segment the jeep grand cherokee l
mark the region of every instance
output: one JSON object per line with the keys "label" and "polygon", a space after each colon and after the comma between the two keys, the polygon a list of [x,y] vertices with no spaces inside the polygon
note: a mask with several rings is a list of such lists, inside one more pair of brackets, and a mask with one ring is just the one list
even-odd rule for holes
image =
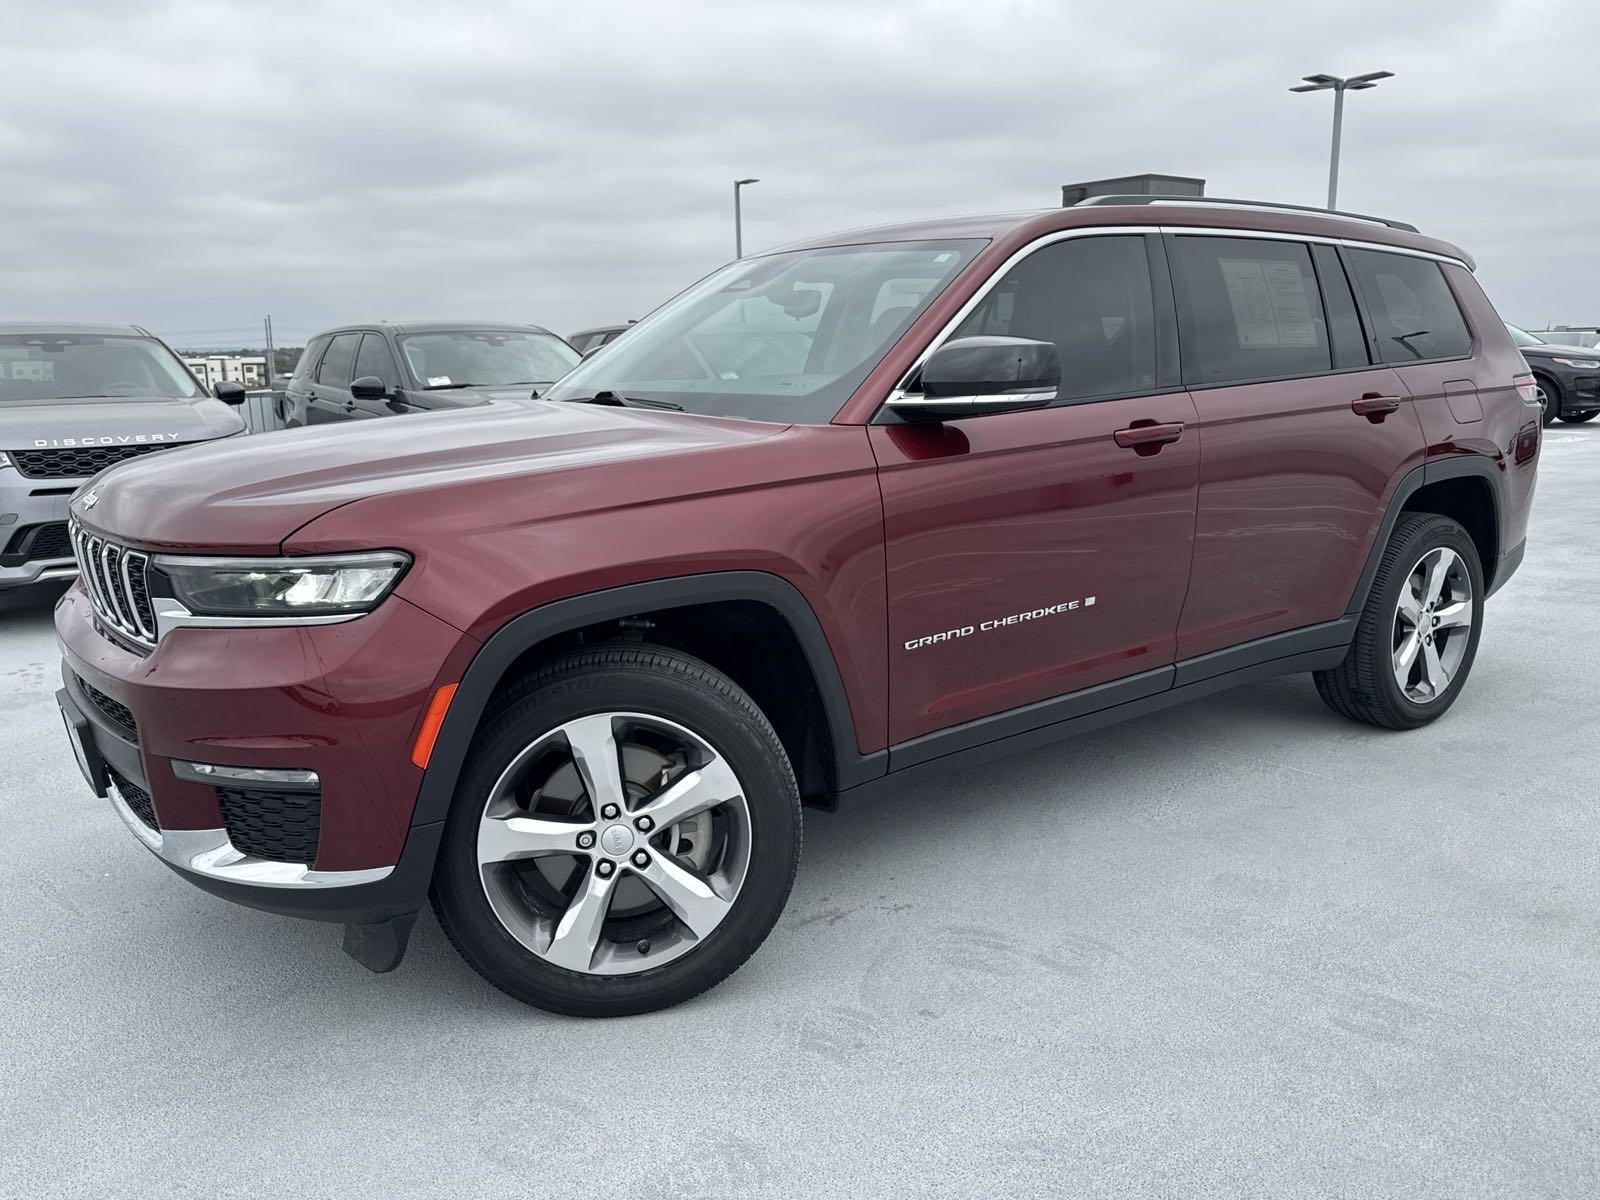
{"label": "jeep grand cherokee l", "polygon": [[142,843],[196,885],[257,908],[344,922],[346,950],[375,971],[394,967],[425,896],[466,961],[513,997],[570,1014],[636,1013],[681,1001],[722,979],[756,949],[780,914],[797,867],[802,807],[867,797],[887,779],[924,775],[1268,676],[1308,671],[1336,713],[1390,730],[1417,729],[1446,713],[1469,678],[1488,597],[1520,563],[1542,430],[1531,377],[1461,250],[1394,223],[1247,205],[1122,202],[1016,216],[934,221],[834,235],[727,265],[671,301],[534,403],[379,423],[353,462],[347,437],[316,429],[191,452],[181,475],[131,462],[100,476],[72,505],[85,575],[55,613],[65,670],[59,701],[85,774]]}
{"label": "jeep grand cherokee l", "polygon": [[[123,326],[0,323],[0,592],[71,576],[77,572],[66,524],[68,498],[89,476],[122,459],[243,432],[245,423],[227,405],[211,397],[169,348],[142,328]],[[218,385],[218,398],[236,406],[244,400],[244,387],[231,383]]]}

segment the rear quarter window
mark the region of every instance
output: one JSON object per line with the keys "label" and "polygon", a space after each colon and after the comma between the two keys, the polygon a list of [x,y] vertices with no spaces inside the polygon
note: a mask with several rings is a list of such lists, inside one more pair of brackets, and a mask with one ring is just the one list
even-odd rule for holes
{"label": "rear quarter window", "polygon": [[1412,256],[1352,248],[1348,254],[1370,316],[1378,349],[1384,362],[1395,365],[1467,356],[1471,351],[1472,334],[1437,261]]}

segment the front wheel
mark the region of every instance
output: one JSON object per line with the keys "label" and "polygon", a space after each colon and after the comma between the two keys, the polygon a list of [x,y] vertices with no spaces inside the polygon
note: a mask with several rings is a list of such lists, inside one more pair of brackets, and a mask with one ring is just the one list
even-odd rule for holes
{"label": "front wheel", "polygon": [[690,998],[734,972],[758,947],[780,915],[794,879],[800,845],[800,796],[784,748],[761,711],[740,688],[706,664],[666,648],[638,646],[604,648],[572,654],[537,669],[514,690],[474,742],[447,825],[431,898],[442,925],[461,955],[488,981],[520,1000],[551,1011],[583,1016],[624,1015],[660,1009]]}
{"label": "front wheel", "polygon": [[1555,423],[1560,415],[1561,401],[1560,390],[1554,382],[1542,376],[1535,376],[1535,390],[1536,398],[1542,409],[1542,425],[1547,427]]}
{"label": "front wheel", "polygon": [[1600,410],[1596,410],[1577,414],[1563,415],[1560,419],[1565,423],[1584,423],[1594,419],[1600,415]]}
{"label": "front wheel", "polygon": [[1331,709],[1353,720],[1395,730],[1414,729],[1436,720],[1455,702],[1471,670],[1481,629],[1484,593],[1483,576],[1475,544],[1460,524],[1440,514],[1410,513],[1399,519],[1383,555],[1349,650],[1338,667],[1314,675],[1320,696]]}

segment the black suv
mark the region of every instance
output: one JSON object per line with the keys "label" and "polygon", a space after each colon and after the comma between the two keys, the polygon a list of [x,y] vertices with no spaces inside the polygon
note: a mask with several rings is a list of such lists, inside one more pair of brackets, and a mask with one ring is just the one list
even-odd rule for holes
{"label": "black suv", "polygon": [[1568,423],[1587,422],[1600,413],[1600,352],[1573,345],[1553,344],[1508,323],[1507,329],[1527,362],[1536,382],[1539,401],[1544,410],[1543,424],[1548,426],[1558,419]]}
{"label": "black suv", "polygon": [[477,406],[496,399],[529,398],[566,373],[581,357],[563,338],[539,326],[514,324],[438,321],[355,325],[328,330],[311,339],[285,389],[279,416],[290,427],[354,419]]}

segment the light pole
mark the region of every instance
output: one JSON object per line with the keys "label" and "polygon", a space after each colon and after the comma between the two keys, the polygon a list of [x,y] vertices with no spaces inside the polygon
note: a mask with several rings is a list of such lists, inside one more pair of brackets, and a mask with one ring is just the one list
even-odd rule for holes
{"label": "light pole", "polygon": [[1394,72],[1380,71],[1343,79],[1326,73],[1303,77],[1306,83],[1289,89],[1294,92],[1307,92],[1332,89],[1335,93],[1335,98],[1329,173],[1327,209],[1332,210],[1336,208],[1344,94],[1348,90],[1366,90],[1375,87],[1380,80],[1392,77]]}
{"label": "light pole", "polygon": [[742,234],[741,189],[745,186],[758,183],[759,179],[750,178],[734,180],[734,207],[736,250],[736,259],[742,259]]}

